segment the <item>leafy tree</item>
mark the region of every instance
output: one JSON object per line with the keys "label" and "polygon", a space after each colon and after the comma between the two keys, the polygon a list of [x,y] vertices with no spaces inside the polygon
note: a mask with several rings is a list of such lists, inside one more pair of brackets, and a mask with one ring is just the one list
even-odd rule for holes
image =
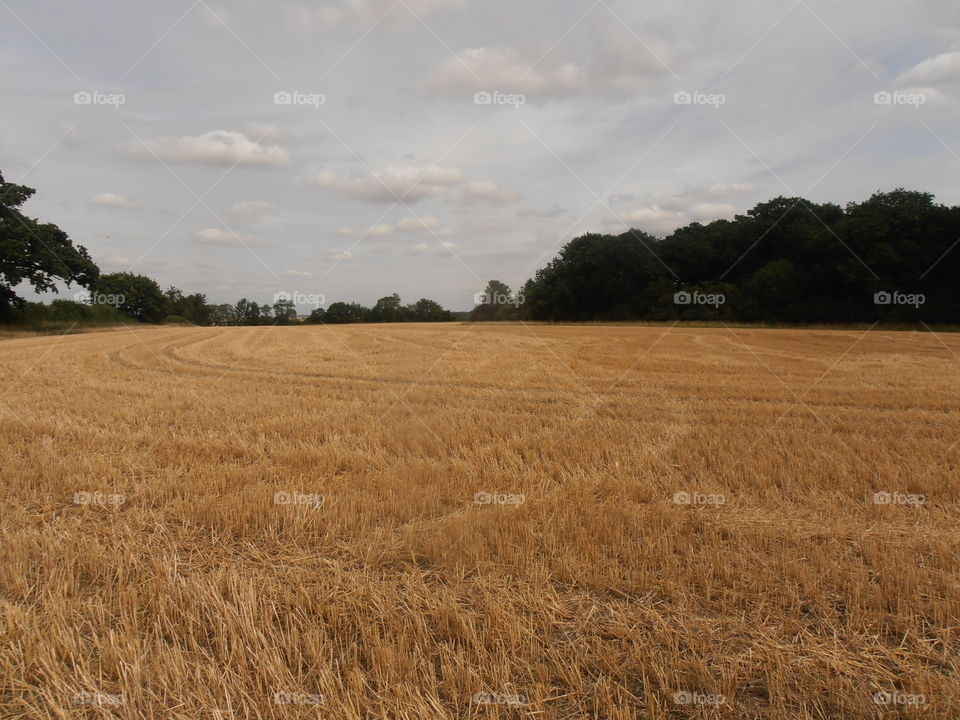
{"label": "leafy tree", "polygon": [[408,306],[407,311],[408,316],[414,321],[419,322],[444,322],[452,320],[452,314],[435,301],[421,297],[415,304]]}
{"label": "leafy tree", "polygon": [[210,321],[216,325],[226,325],[235,324],[237,321],[236,309],[234,305],[226,304],[210,306]]}
{"label": "leafy tree", "polygon": [[261,310],[258,304],[245,298],[241,298],[234,306],[234,312],[237,323],[243,325],[255,325],[259,323],[261,315]]}
{"label": "leafy tree", "polygon": [[322,324],[326,322],[326,318],[327,312],[325,308],[321,307],[318,307],[311,311],[306,321],[308,324]]}
{"label": "leafy tree", "polygon": [[329,324],[342,324],[368,322],[371,317],[371,310],[357,303],[334,302],[329,307],[326,313],[325,322]]}
{"label": "leafy tree", "polygon": [[119,272],[101,275],[95,286],[95,293],[111,298],[114,305],[119,311],[137,320],[145,322],[160,322],[166,315],[165,303],[166,299],[159,285],[149,277],[128,272]]}
{"label": "leafy tree", "polygon": [[99,276],[99,270],[84,247],[73,244],[68,235],[54,224],[39,222],[22,214],[20,208],[36,191],[26,186],[5,182],[0,172],[0,316],[8,316],[14,307],[23,307],[24,302],[13,289],[21,283],[28,282],[38,292],[51,290],[56,292],[56,280],[62,280],[69,286],[74,283],[85,288],[93,287]]}
{"label": "leafy tree", "polygon": [[371,320],[374,322],[380,322],[384,323],[399,322],[405,320],[405,309],[402,305],[400,296],[394,292],[394,294],[380,298],[374,306],[371,312]]}
{"label": "leafy tree", "polygon": [[276,324],[281,325],[288,325],[291,321],[295,321],[297,317],[297,313],[296,308],[292,300],[286,299],[278,299],[273,306],[273,314]]}

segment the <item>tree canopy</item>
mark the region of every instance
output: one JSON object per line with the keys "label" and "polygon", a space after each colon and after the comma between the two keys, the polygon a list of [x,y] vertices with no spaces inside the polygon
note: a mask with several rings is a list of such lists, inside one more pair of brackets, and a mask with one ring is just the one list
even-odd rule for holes
{"label": "tree canopy", "polygon": [[73,283],[90,289],[99,278],[99,270],[83,246],[74,245],[67,234],[54,224],[40,222],[23,214],[19,209],[35,192],[34,188],[6,182],[0,172],[0,316],[8,316],[13,308],[23,308],[24,300],[16,294],[13,288],[26,280],[38,292],[57,291],[56,281],[64,281],[68,287]]}

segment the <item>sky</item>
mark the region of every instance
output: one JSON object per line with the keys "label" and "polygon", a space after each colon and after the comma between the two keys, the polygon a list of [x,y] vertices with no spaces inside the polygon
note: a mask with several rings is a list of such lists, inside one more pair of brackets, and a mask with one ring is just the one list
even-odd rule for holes
{"label": "sky", "polygon": [[185,0],[63,3],[50,0],[0,0],[0,169],[6,180],[38,189],[24,212],[57,225],[87,249],[104,272],[130,270],[222,303],[243,297],[271,303],[276,293],[366,303],[397,291],[406,303],[426,296],[463,311],[491,277],[517,288],[577,235],[639,228],[661,238],[689,222],[729,218],[778,195],[844,204],[899,187],[932,192],[945,204],[960,204],[960,4],[943,0],[829,2],[825,0],[640,3],[621,0],[331,0]]}

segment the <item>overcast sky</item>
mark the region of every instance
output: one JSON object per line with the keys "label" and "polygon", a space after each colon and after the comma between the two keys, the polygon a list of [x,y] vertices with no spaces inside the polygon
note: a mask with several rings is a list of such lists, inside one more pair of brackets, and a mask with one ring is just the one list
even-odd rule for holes
{"label": "overcast sky", "polygon": [[65,229],[107,272],[131,269],[222,303],[244,296],[268,303],[279,290],[368,303],[396,291],[408,302],[426,295],[453,309],[467,309],[490,277],[517,287],[571,238],[588,231],[614,232],[635,226],[661,236],[690,221],[730,217],[778,194],[845,203],[900,186],[934,192],[943,203],[960,204],[960,4],[947,0],[760,1],[641,3],[618,0],[335,0],[327,4],[294,0],[100,1],[0,0],[0,167],[6,179],[39,189],[26,212]]}

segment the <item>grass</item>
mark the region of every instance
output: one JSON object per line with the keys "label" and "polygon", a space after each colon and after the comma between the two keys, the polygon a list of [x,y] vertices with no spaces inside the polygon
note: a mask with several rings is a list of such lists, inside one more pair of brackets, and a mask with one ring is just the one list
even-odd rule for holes
{"label": "grass", "polygon": [[7,718],[552,718],[734,718],[775,719],[958,717],[960,408],[957,401],[959,338],[950,334],[716,328],[435,325],[153,329],[7,340],[0,345],[0,626],[0,717]]}

